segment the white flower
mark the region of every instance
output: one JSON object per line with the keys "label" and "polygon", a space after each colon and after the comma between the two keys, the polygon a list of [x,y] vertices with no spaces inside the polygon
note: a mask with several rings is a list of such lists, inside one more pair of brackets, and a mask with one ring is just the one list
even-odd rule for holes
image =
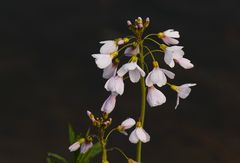
{"label": "white flower", "polygon": [[188,83],[186,84],[180,85],[182,86],[171,85],[171,88],[177,92],[178,93],[177,96],[177,100],[175,108],[176,110],[177,108],[178,107],[180,98],[184,99],[187,98],[191,91],[191,88],[189,87],[196,86],[196,84],[194,83]]}
{"label": "white flower", "polygon": [[124,134],[124,135],[128,135],[126,131],[125,130],[129,129],[135,125],[136,123],[134,119],[130,118],[129,118],[125,120],[121,123],[122,124],[118,126],[119,133],[120,132]]}
{"label": "white flower", "polygon": [[80,153],[86,153],[93,145],[93,143],[91,142],[86,142],[88,141],[84,142],[81,146],[80,151]]}
{"label": "white flower", "polygon": [[138,46],[134,48],[132,47],[130,47],[126,48],[124,52],[125,56],[131,57],[135,55],[139,54],[140,51]]}
{"label": "white flower", "polygon": [[174,38],[179,38],[180,36],[178,31],[174,31],[173,29],[170,29],[163,32],[160,32],[158,35],[158,37],[162,39],[165,43],[169,45],[170,44],[177,44],[180,42],[176,39]]}
{"label": "white flower", "polygon": [[117,75],[115,76],[114,76],[109,79],[108,80],[105,85],[105,89],[108,91],[114,92],[120,95],[122,95],[124,91],[124,87],[123,78]]}
{"label": "white flower", "polygon": [[166,98],[164,94],[153,86],[152,86],[148,88],[147,98],[148,104],[152,107],[160,106],[161,105],[166,102]]}
{"label": "white flower", "polygon": [[129,74],[130,80],[134,83],[138,82],[140,78],[140,76],[144,77],[145,76],[145,72],[137,65],[137,62],[129,62],[131,63],[127,63],[122,66],[117,72],[118,75],[122,77],[128,72],[129,72]]}
{"label": "white flower", "polygon": [[172,69],[175,65],[175,62],[173,61],[175,61],[180,64],[183,68],[188,69],[193,68],[194,66],[191,62],[191,61],[185,58],[183,58],[184,53],[183,49],[182,51],[183,46],[173,46],[169,47],[166,47],[165,50],[164,60],[166,64],[168,64]]}
{"label": "white flower", "polygon": [[105,68],[104,67],[103,73],[103,77],[104,79],[108,79],[111,78],[111,77],[116,75],[117,67],[117,65],[111,63],[110,65]]}
{"label": "white flower", "polygon": [[109,54],[114,52],[118,50],[118,46],[116,42],[113,40],[109,40],[105,41],[102,41],[99,43],[104,44],[100,49],[100,53],[103,54]]}
{"label": "white flower", "polygon": [[130,142],[135,144],[139,142],[140,141],[144,143],[149,142],[150,140],[150,135],[140,126],[142,125],[137,125],[140,123],[138,122],[136,127],[132,132],[129,137],[129,140]]}
{"label": "white flower", "polygon": [[154,64],[154,68],[153,69],[147,76],[145,81],[147,86],[150,87],[154,85],[155,84],[159,85],[157,86],[160,87],[161,87],[167,83],[167,79],[165,75],[165,74],[171,79],[173,79],[175,75],[175,74],[165,69],[163,69],[159,68],[158,64],[156,61],[152,64]]}
{"label": "white flower", "polygon": [[118,53],[116,50],[115,52],[107,54],[92,54],[92,57],[95,58],[95,61],[97,65],[100,69],[103,69],[107,67],[112,63],[112,59],[118,55]]}
{"label": "white flower", "polygon": [[105,101],[102,106],[101,111],[107,113],[108,114],[112,112],[115,107],[116,102],[116,98],[118,94],[114,92],[112,93],[111,94]]}
{"label": "white flower", "polygon": [[69,147],[70,152],[72,152],[78,150],[80,148],[80,144],[78,140],[77,142],[76,142]]}

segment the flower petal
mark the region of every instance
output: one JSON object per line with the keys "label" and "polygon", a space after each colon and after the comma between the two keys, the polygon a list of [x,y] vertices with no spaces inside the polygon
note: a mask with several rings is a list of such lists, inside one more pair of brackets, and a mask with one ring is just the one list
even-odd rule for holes
{"label": "flower petal", "polygon": [[169,71],[165,69],[161,69],[161,71],[171,79],[174,79],[175,75],[175,74],[170,71]]}
{"label": "flower petal", "polygon": [[152,73],[152,70],[147,76],[145,80],[146,86],[150,87],[153,86],[153,82],[151,81],[150,77]]}
{"label": "flower petal", "polygon": [[148,89],[147,98],[148,104],[152,107],[160,106],[161,105],[166,102],[166,98],[164,94],[153,86],[149,88]]}
{"label": "flower petal", "polygon": [[135,120],[131,118],[129,118],[127,119],[121,123],[121,126],[123,126],[124,130],[128,129],[132,127],[136,124]]}
{"label": "flower petal", "polygon": [[116,102],[116,98],[117,94],[113,93],[105,100],[105,101],[102,106],[101,111],[109,114],[110,113],[112,112],[115,107]]}
{"label": "flower petal", "polygon": [[171,51],[167,50],[165,52],[164,59],[165,63],[171,67],[172,69],[175,65],[175,64],[173,60],[173,56]]}
{"label": "flower petal", "polygon": [[112,64],[110,64],[110,65],[105,68],[104,67],[103,73],[103,77],[104,79],[108,79],[111,78],[111,77],[116,75],[117,67],[116,65]]}
{"label": "flower petal", "polygon": [[136,129],[134,129],[131,134],[130,133],[129,140],[130,142],[135,144],[138,143],[139,140],[136,134]]}
{"label": "flower petal", "polygon": [[154,68],[152,71],[152,73],[150,77],[150,78],[154,85],[155,84],[156,84],[160,87],[161,87],[166,84],[167,80],[165,75],[161,70],[160,68]]}
{"label": "flower petal", "polygon": [[131,82],[136,83],[139,81],[140,77],[140,72],[136,69],[134,70],[129,71],[129,77],[131,81]]}
{"label": "flower petal", "polygon": [[80,153],[86,153],[93,145],[93,143],[91,142],[86,142],[82,144],[80,149]]}
{"label": "flower petal", "polygon": [[143,78],[145,75],[145,73],[140,66],[137,65],[136,67],[137,69],[140,73]]}
{"label": "flower petal", "polygon": [[106,54],[94,54],[91,56],[95,58],[95,61],[97,65],[100,69],[103,69],[110,65],[112,62],[112,57],[110,55]]}
{"label": "flower petal", "polygon": [[194,67],[194,66],[189,59],[184,58],[180,58],[182,59],[177,60],[180,65],[181,66],[186,69],[190,69]]}
{"label": "flower petal", "polygon": [[109,54],[114,52],[118,50],[118,46],[116,45],[115,41],[109,40],[107,41],[101,41],[100,43],[104,44],[100,49],[100,53],[103,54]]}
{"label": "flower petal", "polygon": [[80,147],[80,143],[78,142],[76,142],[69,147],[70,152],[72,152],[78,150]]}
{"label": "flower petal", "polygon": [[136,127],[136,134],[139,140],[143,142],[144,143],[148,142],[149,140],[150,142],[150,136],[142,127],[138,127],[137,129]]}

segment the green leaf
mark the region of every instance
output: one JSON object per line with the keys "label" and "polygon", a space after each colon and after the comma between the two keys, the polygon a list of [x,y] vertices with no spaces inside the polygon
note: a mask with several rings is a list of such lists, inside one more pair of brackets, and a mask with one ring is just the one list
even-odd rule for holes
{"label": "green leaf", "polygon": [[54,160],[53,162],[51,158],[47,158],[47,163],[54,163]]}
{"label": "green leaf", "polygon": [[92,148],[90,148],[87,152],[83,154],[79,154],[78,158],[77,159],[77,163],[90,163],[90,160],[99,154],[102,150],[100,143],[95,143],[97,144],[94,144]]}
{"label": "green leaf", "polygon": [[51,162],[47,162],[50,163],[54,163],[52,160],[52,158],[55,158],[53,159],[58,160],[62,162],[63,163],[68,163],[68,161],[63,157],[57,154],[52,153],[48,153],[48,156],[51,157],[46,160]]}
{"label": "green leaf", "polygon": [[72,127],[70,123],[68,126],[69,139],[69,143],[72,144],[76,141],[76,135],[73,128]]}

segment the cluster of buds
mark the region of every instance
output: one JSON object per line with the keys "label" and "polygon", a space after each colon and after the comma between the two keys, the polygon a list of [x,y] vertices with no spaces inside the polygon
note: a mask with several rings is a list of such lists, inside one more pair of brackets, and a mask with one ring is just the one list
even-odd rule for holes
{"label": "cluster of buds", "polygon": [[96,117],[89,111],[87,111],[87,114],[89,118],[92,122],[93,126],[97,127],[98,128],[103,128],[105,129],[109,127],[112,123],[112,118],[109,118],[107,113],[103,112],[102,117]]}
{"label": "cluster of buds", "polygon": [[136,30],[142,30],[146,29],[149,25],[150,23],[150,19],[147,17],[144,22],[143,19],[140,17],[139,17],[136,19],[135,20],[133,24],[129,19],[127,22],[127,23],[129,30],[130,30],[135,33]]}

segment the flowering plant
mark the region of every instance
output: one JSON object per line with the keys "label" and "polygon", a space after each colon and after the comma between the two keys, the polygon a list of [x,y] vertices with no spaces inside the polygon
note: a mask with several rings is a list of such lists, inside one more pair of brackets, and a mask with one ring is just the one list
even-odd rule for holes
{"label": "flowering plant", "polygon": [[[103,69],[103,73],[102,77],[107,80],[105,86],[105,88],[110,94],[101,107],[101,113],[100,117],[96,116],[88,110],[87,113],[92,125],[95,129],[94,132],[88,130],[85,136],[76,135],[71,126],[69,127],[70,143],[69,151],[74,152],[74,162],[79,163],[88,163],[95,156],[100,153],[102,153],[102,163],[109,163],[108,156],[108,151],[115,150],[119,151],[126,159],[128,163],[133,163],[142,162],[141,157],[142,143],[146,143],[150,141],[150,135],[145,131],[144,126],[146,107],[146,101],[150,107],[156,107],[162,105],[166,102],[166,97],[159,89],[166,85],[171,89],[177,92],[177,100],[175,110],[179,106],[179,98],[184,99],[191,93],[191,87],[197,85],[193,83],[184,84],[179,86],[172,84],[167,80],[174,79],[175,75],[174,73],[159,66],[159,61],[162,57],[165,63],[171,68],[178,64],[185,69],[189,69],[194,67],[190,60],[184,57],[183,46],[176,46],[180,42],[176,39],[180,38],[179,32],[172,29],[154,34],[144,35],[144,33],[150,23],[149,17],[144,20],[139,16],[133,23],[131,21],[127,21],[128,28],[132,33],[133,35],[122,38],[118,38],[113,40],[101,41],[100,53],[96,54],[92,54],[98,68]],[[109,130],[112,123],[112,119],[109,114],[114,110],[117,97],[123,95],[124,91],[124,80],[126,80],[129,78],[132,83],[136,83],[140,81],[141,89],[141,102],[140,115],[136,122],[133,118],[128,118],[119,125]],[[115,147],[113,148],[108,148],[108,137],[114,132],[118,132],[127,136],[128,135],[127,130],[133,127],[135,126],[129,137],[129,141],[132,143],[137,144],[137,153],[134,160],[126,155],[121,149]],[[53,163],[55,159],[66,163],[68,161],[59,155],[50,153],[48,159],[48,163]],[[122,63],[122,57],[128,57],[129,61],[126,63]],[[149,47],[149,43],[153,43],[157,48],[153,49]],[[147,63],[146,58],[151,57],[152,62],[151,64]],[[150,65],[153,69],[150,71]]]}

